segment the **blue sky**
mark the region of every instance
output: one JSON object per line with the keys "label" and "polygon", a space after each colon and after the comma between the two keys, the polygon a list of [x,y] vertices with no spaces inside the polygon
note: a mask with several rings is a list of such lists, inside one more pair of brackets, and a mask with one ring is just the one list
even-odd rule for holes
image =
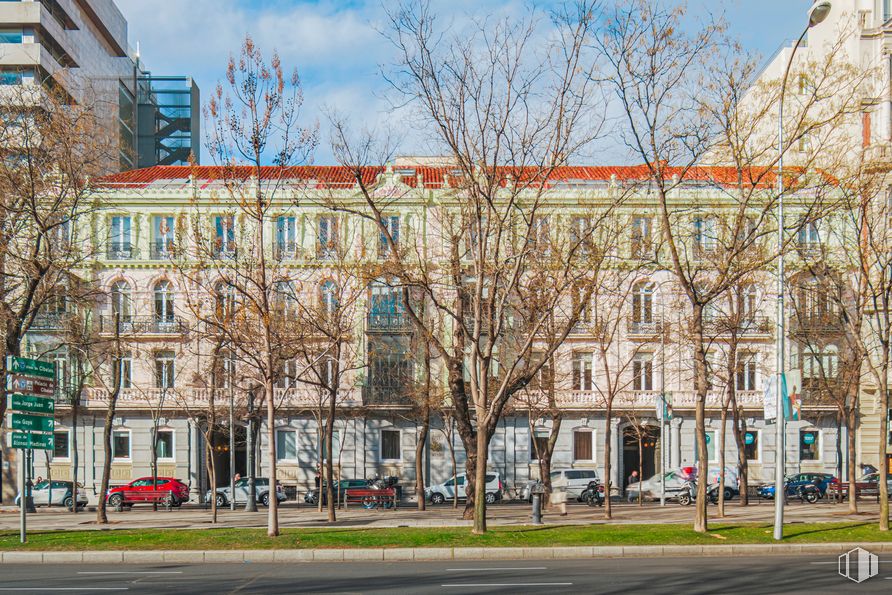
{"label": "blue sky", "polygon": [[[129,22],[129,36],[132,47],[139,44],[143,61],[155,74],[185,74],[193,76],[206,98],[223,75],[229,54],[237,51],[245,34],[250,33],[260,47],[270,54],[273,48],[278,50],[287,69],[298,68],[304,82],[305,114],[314,120],[323,106],[335,107],[354,121],[377,122],[387,118],[390,106],[375,92],[380,90],[379,66],[392,60],[391,50],[376,31],[387,2],[375,1],[229,0],[115,0]],[[811,0],[690,0],[689,13],[704,9],[724,12],[731,25],[731,31],[747,50],[760,53],[766,60],[785,41],[800,31]],[[439,14],[460,20],[470,14],[521,11],[527,2],[512,0],[431,0]],[[315,159],[316,163],[331,163],[324,139]],[[400,152],[426,152],[423,146],[411,146],[411,140]]]}

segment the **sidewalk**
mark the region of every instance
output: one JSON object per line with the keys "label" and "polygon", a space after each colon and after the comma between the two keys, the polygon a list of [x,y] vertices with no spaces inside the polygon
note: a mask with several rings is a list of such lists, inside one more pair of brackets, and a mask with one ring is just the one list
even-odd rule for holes
{"label": "sidewalk", "polygon": [[[338,511],[336,524],[328,524],[326,512],[320,513],[310,507],[286,506],[280,509],[280,526],[284,528],[347,527],[381,528],[388,527],[457,527],[470,526],[472,521],[461,519],[461,511],[447,506],[431,506],[424,512],[412,507],[402,507],[397,510],[366,510],[359,508]],[[54,509],[38,508],[39,512],[28,516],[29,530],[105,529],[206,528],[210,527],[210,510],[198,507],[153,511],[150,506],[135,506],[133,510],[121,512],[108,511],[110,525],[96,525],[94,512],[71,513],[60,508]],[[551,511],[544,511],[543,520],[546,525],[674,523],[689,524],[693,516],[693,508],[671,503],[663,507],[651,505],[640,508],[633,504],[613,504],[613,519],[605,521],[602,508],[576,504],[569,505],[567,517]],[[858,505],[862,512],[856,516],[848,515],[847,506],[822,502],[814,505],[795,503],[785,507],[786,522],[835,522],[852,521],[875,522],[878,517],[877,503],[863,502]],[[531,519],[531,506],[522,504],[501,504],[488,507],[488,521],[495,526],[528,525]],[[720,522],[772,522],[774,511],[773,503],[755,503],[743,508],[734,502],[726,506],[726,515]],[[240,509],[231,512],[228,507],[218,510],[218,527],[264,527],[267,522],[267,510],[261,507],[256,513],[247,513]],[[18,508],[0,514],[0,530],[16,530],[18,526]],[[709,506],[709,518],[717,522],[716,507]]]}
{"label": "sidewalk", "polygon": [[0,564],[153,564],[172,563],[185,564],[208,563],[280,563],[336,561],[406,561],[564,559],[685,557],[694,556],[718,557],[780,555],[840,555],[857,547],[864,547],[873,553],[892,553],[892,542],[876,542],[867,544],[848,543],[800,544],[677,546],[594,546],[525,548],[399,548],[275,550],[153,551],[13,552],[0,552]]}

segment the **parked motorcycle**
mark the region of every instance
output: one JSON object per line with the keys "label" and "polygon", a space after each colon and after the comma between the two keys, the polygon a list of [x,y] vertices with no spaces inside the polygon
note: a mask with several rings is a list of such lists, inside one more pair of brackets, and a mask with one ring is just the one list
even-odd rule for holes
{"label": "parked motorcycle", "polygon": [[796,494],[799,499],[810,504],[816,503],[821,497],[821,492],[817,485],[813,483],[806,483],[796,487]]}
{"label": "parked motorcycle", "polygon": [[584,502],[591,506],[603,506],[604,502],[604,486],[600,484],[597,480],[591,480],[580,495],[579,500]]}
{"label": "parked motorcycle", "polygon": [[[687,480],[683,485],[677,496],[677,499],[680,505],[687,506],[696,501],[697,487],[696,481],[692,480]],[[717,505],[719,498],[719,486],[716,482],[715,484],[708,484],[706,490],[707,502]]]}

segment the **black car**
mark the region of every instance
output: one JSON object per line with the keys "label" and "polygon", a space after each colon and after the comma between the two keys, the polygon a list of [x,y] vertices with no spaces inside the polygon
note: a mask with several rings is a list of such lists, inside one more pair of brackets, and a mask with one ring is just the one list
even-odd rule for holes
{"label": "black car", "polygon": [[[343,479],[333,484],[335,489],[339,492],[338,501],[344,501],[344,492],[349,489],[368,487],[370,480],[362,479]],[[319,495],[320,487],[313,487],[306,491],[304,499],[305,503],[313,505],[317,505],[319,501]],[[326,496],[325,483],[321,485],[322,495],[322,502],[326,503]]]}

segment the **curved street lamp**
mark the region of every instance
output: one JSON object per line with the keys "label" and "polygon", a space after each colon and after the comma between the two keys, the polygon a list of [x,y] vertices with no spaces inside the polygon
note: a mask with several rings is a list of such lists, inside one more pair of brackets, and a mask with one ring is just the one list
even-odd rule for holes
{"label": "curved street lamp", "polygon": [[784,277],[784,190],[783,167],[784,146],[783,109],[786,86],[793,59],[802,42],[810,29],[824,21],[830,13],[832,5],[830,0],[816,0],[808,11],[808,23],[794,45],[785,69],[779,99],[778,138],[778,202],[777,207],[778,235],[777,239],[779,259],[777,279],[777,320],[776,343],[776,364],[777,374],[775,390],[776,406],[776,451],[774,540],[781,540],[783,536],[785,453],[785,427],[783,393],[783,376],[785,364],[785,316],[784,293],[785,288]]}

